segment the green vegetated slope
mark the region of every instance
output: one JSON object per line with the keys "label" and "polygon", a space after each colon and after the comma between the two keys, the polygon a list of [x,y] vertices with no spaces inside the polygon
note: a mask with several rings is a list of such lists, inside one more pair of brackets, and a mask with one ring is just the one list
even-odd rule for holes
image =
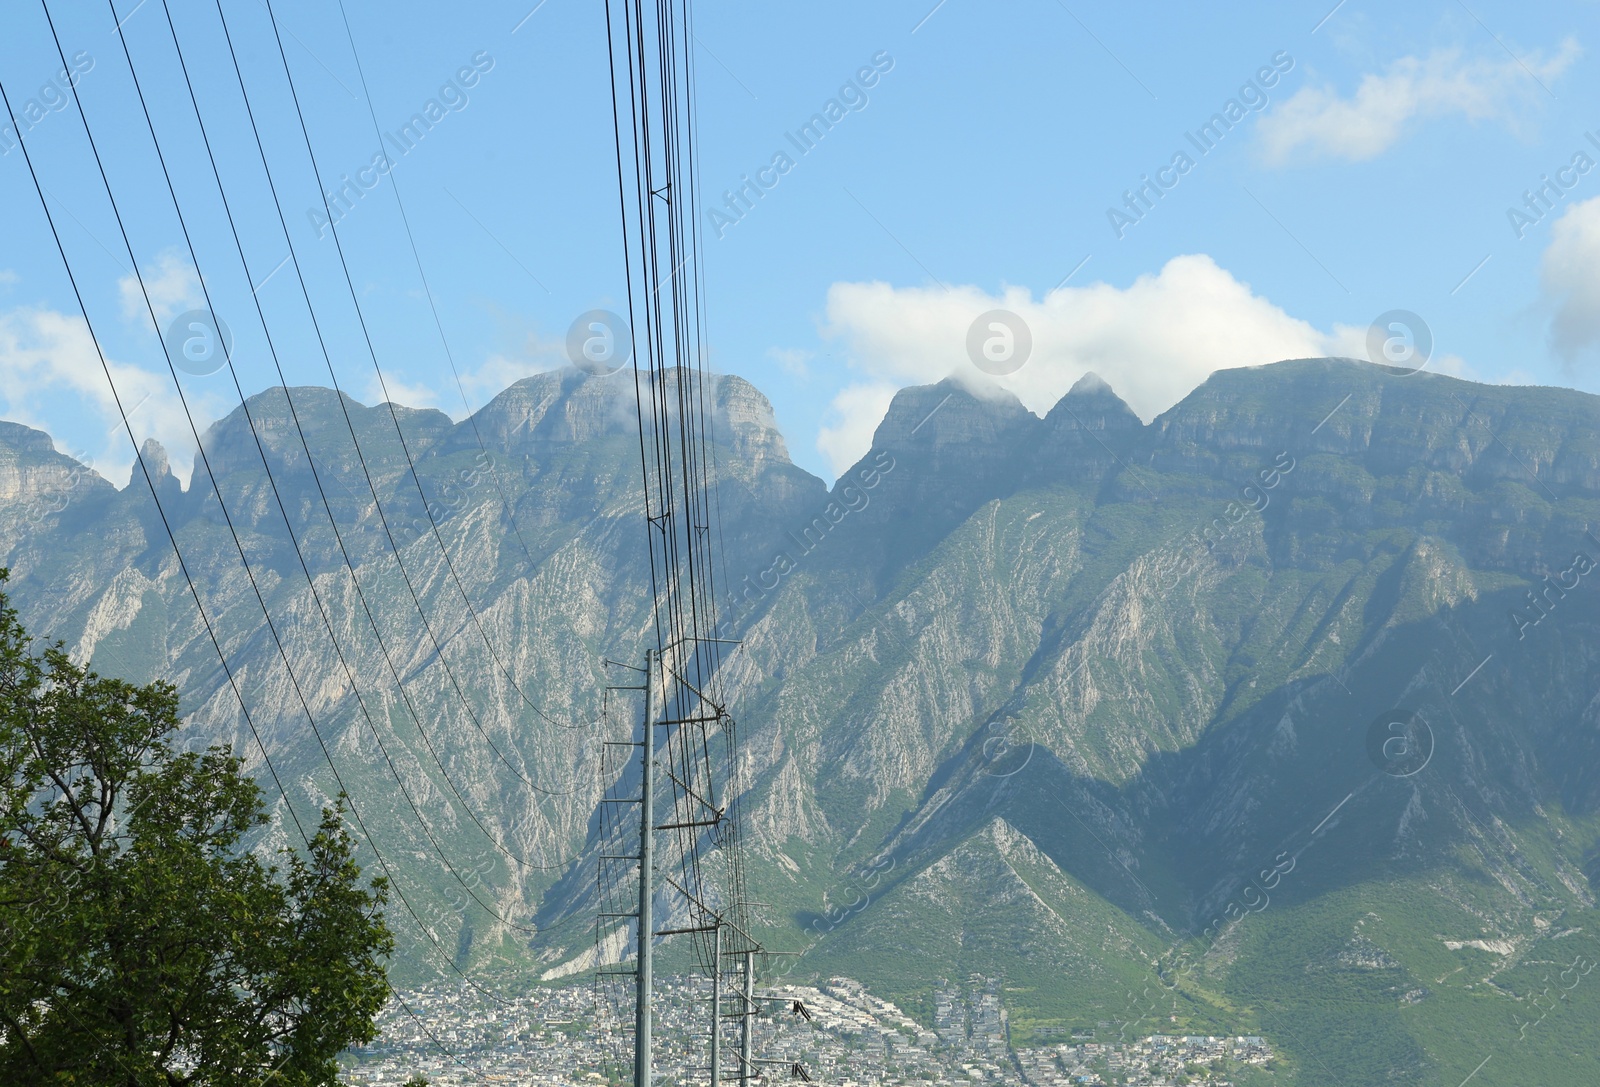
{"label": "green vegetated slope", "polygon": [[[890,613],[961,556],[961,538],[1014,539],[1062,505],[1077,511],[1072,534],[1040,534],[1066,546],[1033,654],[1018,663],[1020,682],[968,703],[966,740],[889,835],[843,833],[848,871],[824,871],[819,896],[801,911],[816,971],[869,972],[875,984],[914,1001],[932,977],[1001,974],[1017,1023],[1136,1032],[1261,1032],[1290,1057],[1284,1075],[1295,1081],[1457,1083],[1493,1051],[1478,1076],[1540,1068],[1546,1082],[1585,1082],[1581,1063],[1564,1066],[1555,1012],[1519,1038],[1528,994],[1514,984],[1523,961],[1571,948],[1561,965],[1572,965],[1593,895],[1593,755],[1596,610],[1582,587],[1548,594],[1539,623],[1525,593],[1547,573],[1570,571],[1575,552],[1600,557],[1584,530],[1594,511],[1593,438],[1585,427],[1551,428],[1552,397],[1518,390],[1486,409],[1477,391],[1446,390],[1454,425],[1424,392],[1402,403],[1417,429],[1353,416],[1330,436],[1298,448],[1283,421],[1247,448],[1216,457],[1214,446],[1243,431],[1209,418],[1203,441],[1134,458],[1087,502],[1072,481],[1017,491],[975,509],[921,565],[908,565],[884,595]],[[1140,930],[1096,943],[1091,967],[1063,935],[1051,960],[1019,934],[1050,929],[1032,895],[1023,909],[988,855],[974,850],[998,816],[1058,873]],[[1433,735],[1434,758],[1414,777],[1386,775],[1368,754],[1369,725],[1394,708],[1416,711]],[[1302,364],[1277,368],[1304,395],[1229,404],[1259,428],[1270,403],[1306,403],[1304,438],[1345,393],[1310,396],[1337,366]],[[1295,463],[1236,525],[1223,479],[1258,480],[1284,451]],[[932,655],[948,633],[941,617],[906,618],[900,658]],[[903,742],[892,718],[866,718],[845,732],[853,745],[872,729],[887,748]],[[1524,441],[1506,454],[1471,429],[1483,412]],[[857,909],[864,875],[891,860],[897,867],[884,895]],[[1201,429],[1189,409],[1205,389],[1163,421],[1170,436]],[[1093,909],[1067,909],[1070,934],[1105,933]],[[1298,866],[1267,892],[1260,877],[1282,858]],[[1184,941],[1219,917],[1226,927],[1217,942]],[[1152,963],[1199,961],[1176,982]],[[1203,457],[1218,460],[1200,480],[1176,470]],[[1371,453],[1378,438],[1407,447],[1391,459]],[[994,674],[971,660],[956,676],[968,682]],[[1556,1010],[1584,1023],[1576,990]],[[1377,396],[1362,371],[1350,404]],[[1224,376],[1236,386],[1269,380],[1259,372]],[[1481,1029],[1461,1032],[1465,996]],[[1194,534],[1221,517],[1214,547]],[[797,865],[793,883],[816,886],[814,871]],[[860,794],[827,810],[862,813]],[[1158,994],[1147,1008],[1119,986]],[[1021,566],[1038,555],[1021,547],[1006,557]]]}
{"label": "green vegetated slope", "polygon": [[[831,489],[790,465],[760,393],[734,378],[719,383],[718,457],[726,548],[719,586],[736,652],[725,675],[740,721],[750,888],[765,939],[793,977],[854,975],[927,1020],[938,979],[1000,978],[1015,1044],[1165,1033],[1262,1033],[1284,1058],[1239,1082],[1436,1084],[1595,1083],[1595,878],[1600,875],[1600,605],[1600,538],[1600,400],[1567,391],[1492,387],[1331,359],[1222,372],[1147,426],[1098,380],[1086,379],[1042,420],[1007,398],[948,383],[899,393],[866,458]],[[596,800],[617,773],[600,741],[628,737],[636,708],[601,700],[602,660],[636,657],[647,629],[641,525],[622,392],[572,372],[518,382],[478,416],[493,474],[470,431],[431,412],[403,417],[446,548],[442,555],[382,416],[356,413],[406,569],[394,560],[331,393],[291,390],[320,421],[313,453],[389,654],[378,645],[292,431],[279,424],[269,447],[323,603],[311,593],[237,417],[213,428],[223,484],[295,668],[285,671],[204,481],[163,492],[264,742],[296,805],[313,805],[338,787],[299,707],[298,683],[417,920],[397,923],[409,975],[568,981],[594,967]],[[13,427],[0,458],[18,600],[44,625],[107,669],[176,678],[198,734],[254,745],[144,494],[112,488]],[[350,657],[357,688],[333,662],[324,613]],[[418,619],[403,572],[410,575],[440,646]]]}

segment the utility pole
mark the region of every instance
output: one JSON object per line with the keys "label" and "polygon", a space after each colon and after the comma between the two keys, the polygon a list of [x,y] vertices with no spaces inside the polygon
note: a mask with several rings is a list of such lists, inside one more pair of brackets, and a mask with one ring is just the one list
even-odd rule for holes
{"label": "utility pole", "polygon": [[654,759],[653,697],[656,675],[656,650],[646,650],[646,670],[642,743],[641,747],[642,779],[640,814],[639,895],[637,926],[638,953],[637,960],[635,1087],[652,1087],[652,1033],[654,852],[653,841],[655,767]]}
{"label": "utility pole", "polygon": [[742,973],[744,1013],[741,1018],[741,1060],[740,1081],[741,1087],[747,1087],[753,1075],[754,1066],[753,1051],[753,1021],[756,1011],[754,992],[754,948],[748,948],[744,951]]}
{"label": "utility pole", "polygon": [[721,1077],[721,1013],[722,947],[721,926],[720,918],[713,927],[711,1018],[712,1028],[710,1058],[710,1079],[712,1087],[720,1087]]}

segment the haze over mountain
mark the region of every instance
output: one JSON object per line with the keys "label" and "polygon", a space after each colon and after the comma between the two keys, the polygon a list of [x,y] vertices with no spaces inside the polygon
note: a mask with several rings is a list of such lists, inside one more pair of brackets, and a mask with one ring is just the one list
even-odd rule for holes
{"label": "haze over mountain", "polygon": [[[1040,419],[1006,394],[979,395],[952,381],[899,393],[865,457],[832,487],[792,465],[762,393],[735,376],[713,385],[724,630],[742,643],[726,665],[742,742],[750,876],[772,946],[807,952],[787,968],[797,975],[849,971],[925,1018],[936,978],[1003,976],[1013,1038],[1239,1032],[1266,1034],[1287,1056],[1286,1082],[1459,1084],[1489,1054],[1477,1083],[1594,1084],[1600,1063],[1584,1036],[1600,1009],[1595,893],[1600,876],[1600,398],[1565,390],[1487,386],[1335,358],[1221,371],[1148,426],[1091,374]],[[140,473],[122,490],[55,451],[47,434],[0,422],[0,538],[23,621],[107,673],[177,683],[197,742],[228,741],[265,775],[257,734],[302,819],[337,791],[330,759],[404,896],[392,909],[406,977],[466,971],[490,986],[574,977],[593,967],[597,803],[610,778],[602,741],[628,739],[638,707],[605,689],[651,634],[632,382],[564,370],[519,381],[462,424],[434,411],[364,406],[320,388],[270,389],[211,428],[187,491],[152,443],[142,454],[162,502],[159,515]],[[229,682],[184,579],[187,569],[232,670]]]}

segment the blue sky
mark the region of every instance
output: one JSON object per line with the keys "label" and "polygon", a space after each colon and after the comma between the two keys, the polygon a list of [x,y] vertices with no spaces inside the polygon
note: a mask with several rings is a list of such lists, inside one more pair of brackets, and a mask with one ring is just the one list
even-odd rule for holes
{"label": "blue sky", "polygon": [[[1309,354],[1364,355],[1368,327],[1381,312],[1405,309],[1425,319],[1435,344],[1429,366],[1475,378],[1600,390],[1600,166],[1600,26],[1594,3],[1257,4],[1217,12],[1193,5],[961,0],[779,6],[706,1],[696,7],[704,257],[712,366],[747,377],[771,397],[795,460],[828,479],[864,451],[893,389],[954,374],[987,382],[968,359],[967,332],[979,313],[1004,308],[1026,321],[1034,346],[1025,366],[997,380],[1041,413],[1088,369],[1100,373],[1148,419],[1219,368]],[[372,343],[394,399],[461,415],[518,377],[564,364],[566,330],[581,312],[623,305],[604,15],[592,0],[436,5],[346,0],[356,54],[335,4],[274,0],[322,184],[336,188],[380,150],[355,62],[359,54],[379,130],[397,136],[394,171],[354,201],[337,226]],[[249,272],[241,269],[159,0],[50,7],[161,325],[204,304],[114,25],[124,29],[215,309],[231,329],[237,374],[247,394],[279,382],[254,305],[259,299],[290,382],[329,384],[249,128],[213,0],[167,0],[240,232]],[[16,141],[27,140],[114,375],[140,434],[160,437],[181,469],[193,443],[75,107],[60,96],[59,59],[37,0],[20,0],[0,16],[0,75],[17,118],[0,143],[0,416],[43,428],[121,485],[131,458]],[[371,403],[381,394],[332,241],[311,214],[321,202],[262,3],[223,2],[295,249],[344,389]],[[183,376],[183,391],[201,426],[239,402],[227,372]],[[713,208],[782,152],[793,162],[735,223]],[[400,219],[398,187],[451,353],[447,358]],[[837,122],[805,152],[789,138],[833,100]],[[400,132],[431,100],[436,121],[420,140]],[[1548,211],[1523,195],[1546,184]]]}

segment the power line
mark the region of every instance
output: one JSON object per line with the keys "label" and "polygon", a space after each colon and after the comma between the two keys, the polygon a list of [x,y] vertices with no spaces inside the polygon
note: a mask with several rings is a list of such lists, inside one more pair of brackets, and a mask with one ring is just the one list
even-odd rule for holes
{"label": "power line", "polygon": [[[295,674],[276,626],[272,619],[263,595],[247,556],[222,493],[220,481],[212,468],[207,454],[201,441],[198,429],[191,412],[169,352],[163,341],[163,351],[185,415],[196,443],[197,453],[209,476],[216,492],[220,509],[251,586],[288,675],[315,734],[327,758],[328,764],[340,786],[341,790],[348,794],[349,790],[345,789],[344,783],[327,750],[326,745],[305,697],[298,678]],[[103,163],[86,114],[74,88],[74,99],[85,126],[85,132],[105,190],[131,263],[135,271],[135,276],[146,304],[146,308],[152,323],[153,330],[160,336],[160,325],[142,275],[138,272],[137,259],[132,248],[117,200],[105,171]],[[181,208],[176,196],[161,148],[144,97],[142,88],[122,31],[118,28],[117,33],[124,52],[147,125],[168,187],[191,258],[195,261],[198,273],[198,262]],[[515,926],[515,922],[500,917],[498,913],[476,896],[467,885],[442,851],[413,803],[412,807],[424,832],[435,845],[441,859],[474,898],[490,915],[507,924]],[[388,755],[387,747],[383,743],[381,735],[373,723],[373,733],[386,760],[389,764],[403,793],[410,803],[409,792],[398,769]],[[44,9],[62,64],[66,63],[63,48],[48,9],[41,0],[41,5]],[[252,419],[251,430],[256,439],[257,446],[270,481],[272,475]],[[205,285],[204,276],[200,275],[201,288],[208,308],[211,306],[209,290]],[[309,571],[296,543],[296,554],[300,555],[302,567],[311,583]],[[232,362],[224,345],[224,355],[232,372]],[[287,511],[283,509],[280,496],[279,499],[280,510],[283,514],[288,525]],[[115,19],[115,9],[113,4],[108,0],[108,7]],[[340,660],[344,660],[335,638],[334,640],[336,652],[340,652]],[[353,797],[351,801],[353,815],[357,811]],[[279,495],[274,481],[273,488],[275,496]],[[290,531],[291,542],[294,538],[291,526]],[[240,392],[242,405],[244,400],[241,388]],[[237,374],[235,374],[235,384],[238,388]],[[361,822],[360,816],[356,814],[357,822]],[[312,583],[312,591],[315,596],[315,587]],[[358,702],[360,700],[359,689],[357,689]],[[350,680],[354,686],[353,673]],[[246,411],[248,419],[248,406]],[[332,633],[330,625],[330,638]]]}
{"label": "power line", "polygon": [[[647,688],[662,687],[660,721],[647,696],[641,769],[638,960],[635,1084],[648,1084],[651,1074],[650,956],[655,936],[689,934],[719,996],[724,928],[732,929],[750,945],[739,954],[753,955],[758,949],[744,924],[743,872],[738,829],[729,823],[739,771],[738,739],[722,690],[722,650],[716,604],[714,542],[721,544],[720,506],[713,496],[710,379],[704,364],[705,330],[699,231],[694,220],[695,169],[692,22],[687,0],[656,0],[649,15],[642,0],[607,1],[606,15],[626,286],[635,350],[633,366],[656,647],[647,654]],[[651,869],[648,844],[656,832],[671,830],[673,850],[661,878],[681,899],[693,923],[656,933],[648,927]],[[672,815],[663,824],[649,804],[654,729],[665,728],[663,765]],[[728,785],[720,807],[709,735],[712,724],[723,730]],[[720,846],[729,901],[718,899],[703,856],[708,846]],[[746,998],[740,1079],[751,1075],[749,1002]],[[713,1067],[720,1059],[720,1021],[713,1020]]]}
{"label": "power line", "polygon": [[[25,141],[19,141],[32,180],[79,308],[83,316],[112,396],[161,521],[209,639],[215,650],[228,682],[239,704],[241,713],[255,741],[270,775],[302,837],[307,838],[252,718],[210,619],[207,614],[165,511],[160,504],[156,487],[131,426],[131,422],[118,393],[102,348],[93,333],[82,293],[72,270]],[[0,78],[0,101],[11,116],[9,97]]]}
{"label": "power line", "polygon": [[[384,148],[382,134],[375,115],[375,109],[344,5],[340,0],[340,10],[375,136],[389,168],[387,173],[404,229],[442,347],[467,414],[467,420],[479,448],[490,462],[490,471],[507,518],[532,569],[533,558],[516,520],[514,509],[489,455],[466,393],[442,324],[434,294],[425,274],[418,249],[401,194],[398,179],[394,174],[394,164]],[[491,646],[490,651],[507,682],[536,714],[549,723],[566,728],[585,727],[558,721],[548,715],[531,700],[517,683]]]}
{"label": "power line", "polygon": [[[202,447],[199,447],[198,431],[177,378],[175,368],[169,355],[167,355],[168,366],[178,390],[179,398],[191,429],[195,436],[201,461],[217,490],[219,504],[222,508],[225,522],[238,552],[254,594],[261,609],[271,635],[304,711],[337,783],[342,793],[349,799],[352,816],[356,820],[379,862],[406,908],[410,913],[410,906],[397,882],[393,878],[393,874],[382,854],[378,848],[360,815],[359,809],[332,760],[323,737],[301,689],[299,680],[290,664],[286,649],[268,610],[259,586],[222,497],[219,484]],[[160,332],[148,291],[137,269],[137,261],[132,249],[120,211],[106,173],[86,115],[83,109],[75,87],[72,89],[75,105],[85,125],[85,134],[96,162],[98,171],[109,200],[131,263],[135,270],[135,276],[146,302],[146,306],[158,336]],[[65,66],[66,62],[62,46],[47,5],[41,0],[41,4],[61,61]],[[112,387],[113,395],[120,407],[120,398],[116,397],[115,386],[108,367],[105,367],[106,376]],[[93,339],[93,328],[86,309],[81,304],[80,295],[80,307],[83,311],[86,324]],[[229,667],[218,643],[216,647],[225,668]],[[62,253],[63,263],[67,263],[64,250],[61,246],[57,234],[57,244]],[[141,454],[140,461],[148,479],[148,467],[144,465],[144,459]],[[285,800],[289,805],[292,816],[293,808],[285,793]],[[52,217],[51,222],[52,232],[56,231]],[[151,486],[153,498],[155,495],[155,490],[152,482]],[[128,426],[131,441],[132,439],[131,426]],[[76,294],[76,281],[73,277],[74,289]],[[155,498],[157,505],[159,511],[159,498]],[[175,535],[172,539],[176,551]],[[33,169],[30,159],[29,164],[31,173]],[[299,826],[298,818],[294,817],[298,828]],[[37,174],[33,175],[37,186]],[[69,263],[68,274],[72,277]],[[98,341],[96,337],[97,352],[99,350]],[[48,208],[46,207],[47,218],[49,218]],[[165,522],[165,513],[161,514]],[[41,203],[43,203],[41,186]],[[112,12],[114,18],[115,12],[113,7]],[[125,426],[128,422],[124,417]],[[166,349],[163,343],[164,354]],[[131,57],[129,61],[131,69]],[[196,597],[198,604],[198,593]]]}
{"label": "power line", "polygon": [[[356,454],[368,483],[387,539],[419,615],[456,694],[472,723],[499,758],[517,777],[535,791],[551,796],[572,794],[574,790],[554,790],[534,783],[512,765],[487,734],[455,676],[421,605],[420,599],[400,557],[398,545],[389,526],[364,456],[361,451],[342,391],[339,386],[314,308],[310,303],[310,294],[305,282],[293,241],[284,218],[281,205],[256,125],[253,110],[250,106],[248,94],[245,90],[227,24],[218,3],[218,13],[222,22],[230,53],[234,60],[234,68],[256,143],[272,194],[280,225],[290,248],[290,262],[294,265],[301,293],[305,297],[316,335],[335,387]],[[462,801],[464,808],[500,851],[510,859],[525,867],[544,870],[554,870],[565,866],[566,862],[549,865],[542,865],[512,854],[494,836],[489,835],[439,759],[438,754],[421,723],[421,717],[406,691],[364,592],[345,543],[334,516],[313,457],[307,444],[293,399],[274,351],[273,358],[284,387],[291,414],[305,450],[324,509],[328,512],[329,520],[345,564],[350,571],[351,577],[364,611],[373,630],[386,664],[419,731],[451,789]]]}
{"label": "power line", "polygon": [[[311,841],[297,815],[262,739],[249,712],[248,706],[245,700],[198,592],[197,588],[177,541],[175,533],[165,511],[161,505],[158,492],[142,452],[137,449],[137,441],[127,412],[123,405],[99,341],[94,335],[86,304],[60,237],[59,230],[49,209],[38,174],[24,141],[19,141],[22,146],[24,159],[59,255],[68,278],[79,310],[90,333],[90,337],[95,346],[96,354],[108,383],[108,387],[130,441],[136,450],[136,458],[151,494],[152,500],[186,583],[211,643],[238,703],[243,716],[261,754],[270,776],[300,837],[307,848],[311,848]],[[4,105],[8,115],[12,113],[9,101],[9,96],[5,90],[3,78],[0,78],[0,104]],[[398,885],[391,880],[390,884],[394,889],[409,913],[411,909]],[[381,864],[383,860],[368,835],[368,840]],[[74,94],[75,104],[82,116],[81,103]],[[50,21],[48,8],[42,3],[48,21]],[[352,815],[356,815],[354,803],[351,799]],[[432,1038],[432,1033],[423,1025],[424,1030]],[[51,20],[52,36],[56,34]],[[416,1018],[407,1005],[407,1012]],[[440,1049],[450,1054],[441,1044]],[[363,835],[368,834],[363,826]],[[393,986],[389,990],[394,993]],[[60,47],[57,39],[58,52]]]}
{"label": "power line", "polygon": [[[484,629],[476,608],[461,581],[440,532],[438,524],[424,492],[409,445],[404,435],[393,399],[389,394],[385,377],[354,285],[349,266],[326,193],[322,186],[313,145],[310,140],[298,94],[296,90],[270,0],[263,0],[273,29],[274,37],[284,69],[296,115],[317,185],[318,193],[330,226],[330,232],[343,276],[368,354],[371,360],[403,454],[408,466],[408,474],[415,485],[432,532],[450,577],[467,608],[473,623],[479,632],[486,648],[501,669],[505,671],[503,663]],[[427,619],[418,598],[417,606],[429,635],[453,684],[459,686]],[[415,599],[417,594],[405,569],[396,546],[395,551],[396,561],[402,572],[403,579]],[[387,518],[383,513],[381,502],[374,486],[373,491],[374,502],[387,535],[389,533]],[[533,704],[506,671],[507,678],[526,703]],[[358,458],[362,460],[364,474],[366,470],[364,458],[360,457],[359,446],[352,426],[352,441],[357,444]],[[331,361],[329,367],[332,376]]]}
{"label": "power line", "polygon": [[[217,488],[219,504],[222,508],[226,524],[233,539],[248,578],[262,612],[291,682],[295,689],[298,698],[322,750],[324,756],[340,788],[342,794],[346,796],[349,801],[352,815],[368,842],[378,860],[401,902],[413,919],[428,937],[436,943],[431,931],[424,926],[416,916],[411,906],[387,861],[377,846],[376,842],[361,816],[353,795],[348,789],[331,757],[330,753],[318,727],[314,716],[311,712],[298,679],[288,659],[288,655],[267,607],[253,572],[238,536],[221,494],[220,486],[205,454],[202,446],[200,450],[201,461],[207,472],[212,478],[213,486]],[[153,323],[155,323],[155,315],[146,289],[141,276],[137,272],[137,263],[128,238],[114,194],[109,184],[99,152],[88,124],[87,116],[83,112],[82,105],[74,89],[74,102],[85,124],[85,134],[89,141],[91,150],[96,160],[102,181],[116,217],[122,237],[130,259],[136,269],[135,274],[146,300],[146,304]],[[52,218],[49,214],[48,206],[43,202],[42,187],[38,185],[37,174],[33,172],[32,160],[29,160],[29,167],[41,196],[41,204],[45,206],[47,217],[50,221],[52,232],[56,237],[58,249],[62,253],[63,262],[67,267],[69,278],[73,278],[74,290],[80,300],[80,309],[83,311],[86,323],[90,326],[90,334],[93,339],[92,323],[88,317],[86,308],[82,305],[81,294],[77,293],[76,281],[71,272],[70,264],[67,260]],[[176,540],[166,519],[165,512],[161,510],[160,504],[153,485],[149,477],[148,468],[145,464],[142,455],[140,459],[141,466],[151,487],[153,497],[164,522],[168,528],[168,533],[176,553],[177,549]],[[62,47],[47,6],[42,5],[57,47],[58,55],[62,55],[62,62],[65,63]],[[181,384],[178,384],[179,397],[190,424],[191,430],[195,434],[198,445],[198,432],[182,392]],[[279,785],[279,790],[290,810],[291,815],[299,826],[298,817],[294,814],[293,806],[282,789],[274,769],[273,774],[275,782]],[[117,399],[120,411],[120,399],[116,394],[114,381],[111,377],[109,370],[105,365],[102,353],[102,365],[105,370],[108,381],[111,385],[114,399]],[[213,636],[213,643],[223,664],[225,670],[231,671],[219,644]],[[176,372],[168,355],[169,370],[177,384]],[[260,744],[259,734],[257,736],[258,746],[262,746],[263,757],[267,759],[270,768],[270,759],[267,755],[264,746]],[[126,415],[123,421],[129,432],[130,440],[134,440],[131,428],[127,423]],[[494,911],[485,904],[478,900],[491,915],[498,918]],[[447,867],[451,867],[448,860],[441,851],[440,855]],[[426,824],[422,823],[423,832],[428,834],[432,841],[431,834],[427,829]],[[245,707],[241,694],[240,701],[248,720],[248,711]],[[198,607],[200,607],[198,593],[194,592]],[[96,347],[99,352],[98,341],[96,338]],[[399,781],[398,770],[394,770]],[[418,814],[419,824],[421,821],[420,812]],[[200,612],[204,618],[203,606]],[[252,723],[252,733],[256,732]],[[487,995],[491,995],[487,990],[483,990]],[[135,73],[135,81],[137,87],[137,77]],[[191,579],[190,584],[193,591],[193,584]],[[303,828],[301,828],[302,837],[304,837]],[[471,893],[471,888],[467,887],[469,894]],[[179,551],[180,562],[183,560]],[[456,873],[458,880],[460,879],[459,873]],[[437,841],[434,848],[438,849]],[[157,331],[159,336],[159,328],[157,324]],[[131,69],[131,56],[129,61]],[[402,790],[404,785],[401,780]],[[470,984],[472,979],[467,979]],[[392,763],[390,769],[394,769]],[[462,886],[466,886],[464,880]],[[381,735],[379,741],[381,746]],[[209,620],[207,622],[209,630]]]}

